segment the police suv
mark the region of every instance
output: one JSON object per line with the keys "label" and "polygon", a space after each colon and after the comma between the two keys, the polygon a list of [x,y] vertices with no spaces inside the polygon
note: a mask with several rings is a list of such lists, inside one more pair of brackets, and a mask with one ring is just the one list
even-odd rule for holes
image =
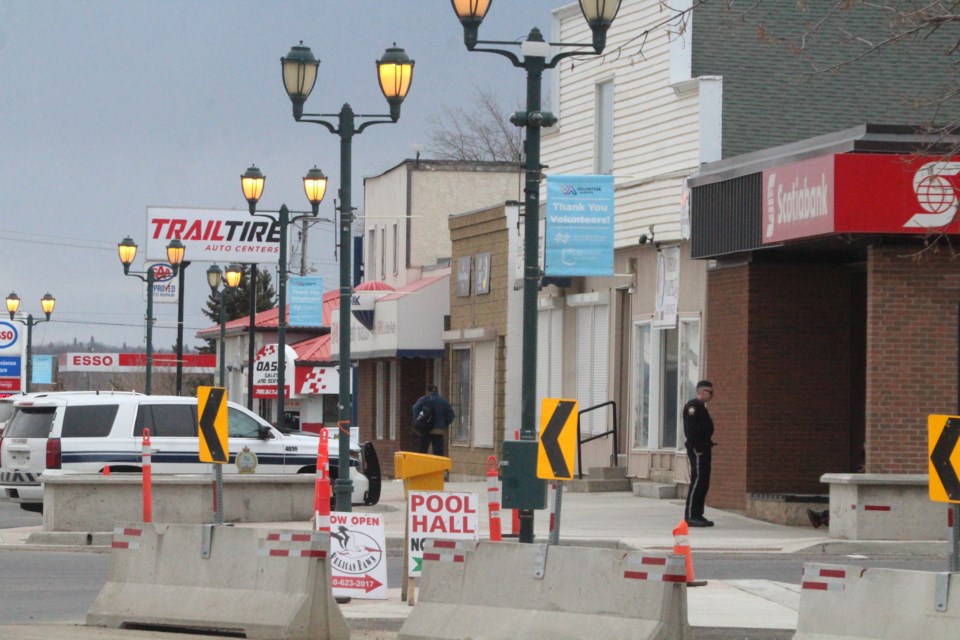
{"label": "police suv", "polygon": [[[197,401],[195,397],[149,396],[131,392],[58,392],[29,394],[15,401],[13,412],[0,439],[0,497],[19,504],[26,510],[41,511],[43,498],[42,475],[48,469],[79,473],[101,473],[108,465],[111,473],[140,472],[144,429],[150,430],[153,473],[201,473],[210,471],[210,465],[199,460]],[[280,474],[315,473],[319,442],[317,434],[301,431],[279,430],[242,406],[228,402],[228,440],[231,461],[223,466],[223,473],[253,473]],[[357,427],[351,430],[350,465],[354,504],[376,504],[380,494],[380,476],[379,463],[371,443],[359,448]],[[336,430],[329,430],[329,461],[331,479],[338,476],[338,435]]]}

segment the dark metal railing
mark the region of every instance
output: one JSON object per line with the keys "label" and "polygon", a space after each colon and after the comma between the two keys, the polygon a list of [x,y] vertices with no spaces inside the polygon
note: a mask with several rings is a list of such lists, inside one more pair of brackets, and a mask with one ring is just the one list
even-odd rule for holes
{"label": "dark metal railing", "polygon": [[[582,465],[582,453],[581,448],[582,444],[587,443],[600,438],[606,437],[612,434],[613,464],[614,467],[618,466],[618,453],[619,455],[617,432],[617,425],[619,424],[617,416],[617,406],[616,402],[611,400],[579,411],[577,419],[577,454],[578,476],[581,480],[583,476]],[[591,436],[587,438],[582,438],[580,430],[581,415],[607,406],[613,406],[613,428],[602,433]]]}

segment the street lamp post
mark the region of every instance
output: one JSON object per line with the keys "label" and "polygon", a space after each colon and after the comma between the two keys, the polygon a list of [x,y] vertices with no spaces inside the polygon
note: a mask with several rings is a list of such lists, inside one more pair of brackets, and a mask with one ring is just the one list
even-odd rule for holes
{"label": "street lamp post", "polygon": [[[296,121],[320,124],[340,139],[339,227],[340,271],[339,348],[339,425],[352,424],[351,385],[350,316],[352,285],[352,233],[353,213],[351,192],[352,186],[352,139],[370,126],[382,123],[394,123],[399,119],[401,105],[409,90],[412,79],[414,63],[401,48],[393,47],[387,49],[377,64],[378,76],[381,90],[389,105],[390,115],[372,115],[356,114],[346,102],[337,114],[303,114],[303,107],[315,84],[319,63],[308,47],[303,46],[302,42],[281,59],[284,86],[293,106],[293,116]],[[352,481],[349,474],[350,444],[349,430],[341,430],[338,440],[338,476],[334,486],[335,504],[338,511],[351,511]]]}
{"label": "street lamp post", "polygon": [[[207,271],[207,281],[212,293],[219,296],[219,327],[220,331],[219,342],[219,385],[225,388],[225,345],[226,329],[225,296],[228,290],[234,290],[239,286],[243,273],[241,265],[233,263],[226,268],[225,276],[218,265],[211,266]],[[220,288],[223,282],[224,287]]]}
{"label": "street lamp post", "polygon": [[[477,45],[518,45],[510,41],[485,41],[477,39],[479,28],[493,0],[450,0],[463,27],[465,47],[470,51],[494,53],[508,58],[514,66],[526,70],[526,111],[514,113],[509,120],[518,126],[526,128],[525,149],[524,265],[521,400],[521,440],[535,442],[537,433],[535,422],[536,407],[537,298],[541,274],[538,261],[539,249],[539,209],[541,170],[540,157],[541,129],[557,123],[555,114],[541,110],[541,88],[543,71],[554,68],[562,60],[574,55],[596,55],[602,53],[606,43],[606,34],[618,12],[622,0],[580,0],[580,9],[593,34],[592,44],[545,42],[539,29],[533,28],[520,47],[521,58],[510,49],[478,48]],[[533,509],[521,509],[519,541],[533,543]],[[548,60],[551,47],[569,47],[573,50],[558,53]]]}
{"label": "street lamp post", "polygon": [[176,355],[177,359],[176,364],[175,393],[178,397],[182,392],[183,370],[183,354],[184,348],[183,343],[184,321],[185,283],[185,272],[191,261],[183,261],[180,268],[178,276],[178,286],[177,290],[178,298],[178,309]]}
{"label": "street lamp post", "polygon": [[[136,256],[138,245],[129,237],[125,237],[118,245],[118,254],[124,269],[124,275],[136,277],[146,283],[147,288],[146,343],[145,392],[147,396],[152,394],[152,377],[153,355],[152,332],[154,322],[153,311],[153,306],[155,275],[154,269],[155,265],[152,265],[143,272],[130,271],[130,267]],[[173,270],[173,276],[177,275],[184,257],[185,248],[179,238],[175,238],[166,247],[168,260]]]}
{"label": "street lamp post", "polygon": [[19,296],[13,292],[6,297],[6,304],[11,320],[19,322],[27,327],[26,362],[26,373],[25,392],[29,394],[32,376],[32,328],[38,324],[49,321],[55,306],[56,299],[48,292],[41,299],[41,307],[45,315],[45,319],[35,319],[32,314],[28,314],[26,320],[14,318],[21,303]]}
{"label": "street lamp post", "polygon": [[[277,418],[277,426],[282,428],[284,424],[286,361],[286,288],[288,276],[287,263],[287,255],[288,229],[291,222],[317,217],[320,205],[325,195],[327,179],[323,172],[315,167],[309,171],[303,179],[304,189],[312,208],[310,212],[291,212],[299,215],[291,218],[289,209],[284,203],[277,212],[258,212],[256,207],[264,189],[265,177],[256,166],[251,166],[241,177],[241,184],[244,196],[248,202],[251,215],[267,217],[278,223],[279,229],[278,299],[279,309],[278,317]],[[275,220],[269,213],[278,214]]]}

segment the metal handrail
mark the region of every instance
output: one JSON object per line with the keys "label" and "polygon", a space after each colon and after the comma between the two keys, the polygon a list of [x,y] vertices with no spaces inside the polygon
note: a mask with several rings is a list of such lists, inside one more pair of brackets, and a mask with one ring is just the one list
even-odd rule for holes
{"label": "metal handrail", "polygon": [[[577,454],[578,476],[581,480],[583,476],[582,465],[582,456],[581,445],[588,442],[613,434],[613,466],[617,468],[619,455],[617,432],[618,419],[617,418],[617,406],[616,401],[611,400],[579,411],[577,418]],[[585,439],[581,438],[580,425],[581,415],[588,412],[608,406],[612,404],[613,410],[613,428],[604,432]]]}

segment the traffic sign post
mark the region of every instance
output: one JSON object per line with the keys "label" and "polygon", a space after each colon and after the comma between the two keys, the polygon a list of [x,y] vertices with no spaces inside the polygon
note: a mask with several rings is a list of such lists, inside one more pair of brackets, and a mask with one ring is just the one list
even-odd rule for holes
{"label": "traffic sign post", "polygon": [[223,524],[223,510],[222,465],[229,462],[227,394],[225,387],[209,387],[201,386],[197,388],[198,409],[199,458],[203,462],[213,463],[215,506],[215,524],[219,525]]}
{"label": "traffic sign post", "polygon": [[[572,479],[576,452],[578,421],[578,401],[570,399],[544,398],[541,405],[541,422],[537,466],[537,478],[558,481]],[[559,544],[563,482],[554,482],[555,490],[549,538],[549,544]]]}
{"label": "traffic sign post", "polygon": [[553,398],[546,398],[542,401],[540,437],[537,466],[537,477],[542,479],[561,480],[569,480],[573,478],[573,470],[576,452],[576,435],[578,412],[578,404],[576,400]]}
{"label": "traffic sign post", "polygon": [[960,571],[960,446],[960,416],[928,415],[929,493],[932,501],[953,503],[951,507],[952,515],[952,550],[949,569],[953,572]]}

